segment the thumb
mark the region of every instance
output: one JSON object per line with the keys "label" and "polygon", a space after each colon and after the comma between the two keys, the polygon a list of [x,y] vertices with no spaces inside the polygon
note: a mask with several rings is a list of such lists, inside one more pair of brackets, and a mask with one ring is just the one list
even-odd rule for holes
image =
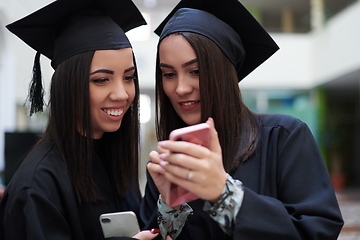
{"label": "thumb", "polygon": [[143,240],[151,240],[158,236],[160,232],[160,230],[158,229],[152,229],[150,230],[144,230],[138,233],[131,238],[133,238]]}
{"label": "thumb", "polygon": [[217,153],[221,155],[221,146],[218,137],[218,133],[215,128],[214,120],[213,120],[210,116],[206,122],[206,123],[210,125],[210,145],[209,149],[212,151]]}

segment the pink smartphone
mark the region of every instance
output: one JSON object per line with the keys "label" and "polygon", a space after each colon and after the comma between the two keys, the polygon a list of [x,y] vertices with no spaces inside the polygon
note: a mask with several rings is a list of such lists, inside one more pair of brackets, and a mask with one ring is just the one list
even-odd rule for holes
{"label": "pink smartphone", "polygon": [[210,130],[210,126],[206,123],[201,123],[199,124],[198,124],[182,128],[174,130],[170,133],[169,138],[170,140],[179,141],[185,141],[201,145],[208,148],[209,146]]}
{"label": "pink smartphone", "polygon": [[[171,132],[169,138],[170,140],[179,141],[186,141],[200,145],[209,148],[210,130],[210,126],[206,123],[202,123],[200,124],[194,125],[187,127],[177,129]],[[192,193],[185,189],[175,184],[171,183],[169,186],[169,190],[166,197],[166,204],[171,207],[177,206],[182,204],[188,202],[198,199],[198,197],[196,194]]]}

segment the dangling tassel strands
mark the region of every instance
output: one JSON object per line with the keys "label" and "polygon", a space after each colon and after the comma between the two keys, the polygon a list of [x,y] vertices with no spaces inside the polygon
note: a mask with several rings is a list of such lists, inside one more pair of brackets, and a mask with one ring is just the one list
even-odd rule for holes
{"label": "dangling tassel strands", "polygon": [[33,69],[32,79],[30,85],[29,94],[27,99],[29,100],[30,104],[30,116],[34,113],[41,111],[43,111],[44,99],[43,101],[44,92],[42,86],[42,77],[40,63],[40,54],[41,53],[37,52],[35,57]]}

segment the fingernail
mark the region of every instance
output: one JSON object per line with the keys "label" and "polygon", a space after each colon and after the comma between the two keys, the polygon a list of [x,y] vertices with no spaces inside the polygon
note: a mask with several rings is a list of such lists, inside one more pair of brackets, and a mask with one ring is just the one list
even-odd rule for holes
{"label": "fingernail", "polygon": [[166,153],[161,153],[163,154],[159,154],[159,158],[163,160],[165,159],[166,155]]}
{"label": "fingernail", "polygon": [[152,229],[149,231],[153,234],[157,234],[160,233],[160,229]]}
{"label": "fingernail", "polygon": [[166,161],[160,161],[160,163],[159,164],[163,167],[167,165],[168,164],[170,163]]}
{"label": "fingernail", "polygon": [[162,141],[158,142],[158,144],[159,146],[164,147],[166,145],[165,141]]}

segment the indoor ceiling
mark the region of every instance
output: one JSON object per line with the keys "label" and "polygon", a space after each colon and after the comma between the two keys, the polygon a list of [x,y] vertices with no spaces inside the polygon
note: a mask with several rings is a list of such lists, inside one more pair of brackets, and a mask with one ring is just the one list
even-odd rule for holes
{"label": "indoor ceiling", "polygon": [[[282,10],[285,9],[290,10],[293,15],[293,26],[294,24],[293,32],[307,32],[311,30],[310,23],[311,15],[310,10],[311,0],[241,0],[240,2],[252,13],[256,12],[259,22],[270,32],[282,32]],[[142,11],[146,11],[152,15],[153,19],[161,18],[171,10],[180,0],[133,0]],[[351,3],[357,0],[324,0],[325,8],[325,14],[326,18],[329,18],[344,8]]]}
{"label": "indoor ceiling", "polygon": [[[264,0],[243,0],[241,1],[240,1],[244,6],[249,7],[259,7],[262,9],[266,9],[270,11],[278,11],[279,7],[284,6],[288,6],[294,9],[298,9],[299,11],[303,11],[309,9],[309,0],[270,0],[272,1]],[[179,1],[180,0],[132,0],[140,7],[151,6],[155,7],[156,6],[167,6],[172,7],[176,5]],[[345,1],[343,0],[337,0],[340,1]],[[331,0],[334,1],[336,0]]]}
{"label": "indoor ceiling", "polygon": [[[266,0],[241,0],[240,2],[247,7],[256,7],[261,9],[265,11],[276,12],[285,7],[289,7],[295,11],[301,11],[299,12],[309,11],[310,7],[310,0],[270,0],[272,1]],[[145,7],[146,5],[152,7],[172,7],[176,5],[180,0],[133,0],[140,7]],[[326,5],[326,8],[332,11],[336,11],[340,10],[356,0],[324,0],[324,4]]]}

